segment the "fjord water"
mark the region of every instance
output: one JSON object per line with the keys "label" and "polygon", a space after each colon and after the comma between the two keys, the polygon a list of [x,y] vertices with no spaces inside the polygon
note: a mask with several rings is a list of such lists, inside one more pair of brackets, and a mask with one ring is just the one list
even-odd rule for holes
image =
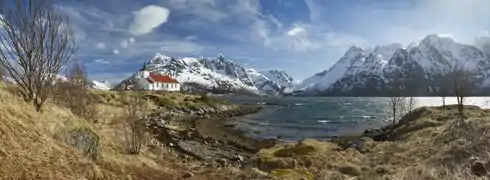
{"label": "fjord water", "polygon": [[[306,138],[327,139],[333,136],[343,135],[355,133],[361,133],[368,128],[375,128],[380,127],[389,123],[388,119],[391,119],[389,106],[387,102],[388,98],[380,97],[273,97],[232,97],[226,98],[230,101],[238,103],[261,104],[265,104],[265,109],[258,113],[242,117],[234,118],[237,123],[237,128],[243,130],[253,137],[258,138],[276,138],[288,141],[294,141]],[[442,105],[442,101],[440,97],[417,97],[415,107],[428,106],[438,106]],[[476,105],[484,108],[488,108],[490,104],[490,98],[486,97],[470,97],[465,100],[465,105]],[[455,104],[457,99],[453,97],[448,97],[445,104]]]}

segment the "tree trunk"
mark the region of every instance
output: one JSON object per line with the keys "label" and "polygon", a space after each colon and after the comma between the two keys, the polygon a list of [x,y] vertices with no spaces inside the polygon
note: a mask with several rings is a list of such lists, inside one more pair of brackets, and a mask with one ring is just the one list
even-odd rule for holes
{"label": "tree trunk", "polygon": [[392,124],[395,124],[396,120],[396,109],[394,106],[393,111],[393,115]]}

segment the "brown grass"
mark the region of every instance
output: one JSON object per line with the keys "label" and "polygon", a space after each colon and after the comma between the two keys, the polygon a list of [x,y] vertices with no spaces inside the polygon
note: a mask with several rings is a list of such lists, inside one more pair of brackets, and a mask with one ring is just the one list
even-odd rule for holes
{"label": "brown grass", "polygon": [[[277,178],[282,177],[290,173],[292,177],[304,169],[314,175],[315,179],[361,179],[365,180],[376,179],[411,180],[464,179],[488,179],[490,176],[475,176],[470,168],[474,158],[490,166],[490,157],[490,111],[474,107],[466,107],[464,111],[466,119],[459,119],[457,106],[449,106],[445,108],[439,107],[425,107],[414,110],[412,116],[403,118],[404,124],[397,126],[391,136],[395,140],[382,142],[366,141],[365,146],[369,150],[363,154],[351,148],[342,148],[331,142],[320,142],[313,140],[308,140],[298,143],[282,144],[272,148],[260,151],[255,162],[259,162],[256,166],[265,171],[275,172],[270,175]],[[283,162],[282,166],[277,166],[278,162]],[[279,172],[274,170],[279,168]]]}
{"label": "brown grass", "polygon": [[[4,165],[0,166],[0,179],[122,179],[167,179],[172,179],[179,177],[174,174],[181,174],[179,163],[173,161],[174,155],[156,141],[151,140],[149,145],[141,150],[141,154],[137,156],[127,155],[123,150],[124,142],[121,122],[116,117],[122,111],[121,107],[108,104],[98,104],[99,111],[98,123],[94,124],[72,114],[68,109],[60,107],[48,102],[41,113],[36,112],[34,108],[24,102],[17,96],[6,90],[5,84],[0,86],[0,162]],[[54,138],[57,134],[81,127],[89,128],[101,137],[101,156],[97,161],[83,155],[81,151],[69,145],[62,143]]]}

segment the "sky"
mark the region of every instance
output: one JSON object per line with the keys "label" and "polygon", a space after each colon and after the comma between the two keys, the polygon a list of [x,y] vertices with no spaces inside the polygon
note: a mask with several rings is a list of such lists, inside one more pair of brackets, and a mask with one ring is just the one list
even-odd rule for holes
{"label": "sky", "polygon": [[89,78],[100,81],[105,80],[115,83],[127,78],[137,71],[145,61],[149,60],[157,53],[178,57],[216,57],[219,53],[239,64],[253,67],[259,70],[277,69],[284,70],[298,81],[331,67],[345,52],[351,46],[370,47],[397,42],[407,45],[424,37],[429,34],[438,34],[452,37],[461,42],[472,43],[475,37],[487,35],[490,28],[490,0],[330,0],[137,0],[55,0],[60,9],[69,15],[78,45],[78,50],[73,60],[82,61],[87,68]]}

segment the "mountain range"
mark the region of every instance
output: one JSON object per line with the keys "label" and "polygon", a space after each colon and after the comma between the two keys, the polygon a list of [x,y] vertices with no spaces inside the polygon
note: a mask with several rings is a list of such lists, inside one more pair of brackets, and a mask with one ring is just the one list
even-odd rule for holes
{"label": "mountain range", "polygon": [[363,48],[355,46],[350,47],[341,59],[330,68],[306,79],[298,86],[297,95],[359,96],[389,96],[390,90],[394,89],[392,85],[393,77],[399,77],[398,82],[405,85],[406,95],[427,96],[439,95],[443,91],[452,91],[450,78],[455,69],[463,69],[468,75],[468,80],[472,90],[470,95],[486,95],[488,91],[490,83],[490,37],[480,37],[474,45],[460,43],[451,38],[434,35],[428,35],[419,42],[413,43],[406,47],[396,43],[372,48]]}
{"label": "mountain range", "polygon": [[[245,67],[235,63],[221,54],[214,58],[207,58],[203,57],[199,58],[188,57],[180,58],[170,57],[160,54],[156,54],[154,58],[144,64],[147,70],[153,73],[168,75],[178,80],[182,85],[183,91],[190,92],[208,92],[221,94],[226,93],[257,94],[281,95],[294,92],[294,82],[293,78],[283,71],[279,70],[258,71],[250,67]],[[137,72],[129,78],[121,82],[116,88],[122,88],[139,78],[140,72]]]}
{"label": "mountain range", "polygon": [[[469,74],[472,87],[472,95],[479,95],[486,94],[490,88],[490,37],[481,37],[473,44],[466,44],[458,42],[453,39],[436,35],[429,35],[418,42],[405,46],[395,43],[368,48],[354,46],[350,47],[340,59],[331,68],[315,74],[299,83],[295,83],[294,79],[285,72],[281,70],[258,71],[253,68],[240,65],[225,57],[221,54],[216,57],[208,58],[194,58],[190,57],[178,58],[157,54],[149,61],[145,63],[146,68],[154,73],[170,75],[182,83],[183,91],[194,92],[231,93],[281,95],[293,95],[312,96],[316,95],[335,96],[387,96],[392,88],[392,79],[397,76],[399,83],[412,85],[404,87],[408,95],[428,96],[437,95],[452,88],[449,84],[448,77],[455,68],[465,69]],[[134,75],[120,83],[116,88],[120,88],[139,77],[138,71]]]}

